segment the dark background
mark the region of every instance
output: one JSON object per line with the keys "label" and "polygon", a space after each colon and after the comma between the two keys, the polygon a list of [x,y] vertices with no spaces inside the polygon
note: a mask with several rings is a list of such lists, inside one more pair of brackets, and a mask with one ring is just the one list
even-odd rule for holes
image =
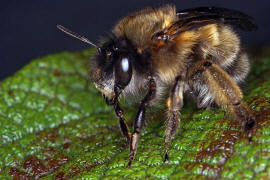
{"label": "dark background", "polygon": [[33,0],[10,0],[6,2],[1,2],[0,13],[0,80],[11,75],[32,59],[49,54],[64,51],[77,51],[90,47],[83,43],[68,36],[56,29],[56,24],[61,24],[79,33],[84,35],[95,43],[102,35],[106,34],[119,19],[129,13],[142,8],[146,6],[157,5],[168,3],[173,3],[180,9],[202,6],[216,6],[229,8],[241,11],[253,17],[259,26],[259,30],[255,32],[241,32],[242,40],[244,44],[261,46],[266,44],[270,44],[270,0],[176,0],[135,0],[131,1],[125,0],[97,0],[93,1],[87,0],[45,0],[41,1]]}

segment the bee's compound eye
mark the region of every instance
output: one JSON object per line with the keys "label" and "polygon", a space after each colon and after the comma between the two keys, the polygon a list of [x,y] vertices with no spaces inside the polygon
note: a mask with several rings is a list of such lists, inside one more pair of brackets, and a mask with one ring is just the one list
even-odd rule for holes
{"label": "bee's compound eye", "polygon": [[127,57],[122,57],[116,62],[115,69],[115,82],[119,87],[124,88],[126,86],[127,86],[131,79],[132,75],[132,70],[131,63],[129,57],[125,56]]}

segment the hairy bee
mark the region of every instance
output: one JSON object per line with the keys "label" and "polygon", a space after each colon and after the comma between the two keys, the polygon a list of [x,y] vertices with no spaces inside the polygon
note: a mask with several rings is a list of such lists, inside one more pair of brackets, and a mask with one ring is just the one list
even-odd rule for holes
{"label": "hairy bee", "polygon": [[[96,47],[98,51],[91,62],[90,76],[95,85],[103,94],[108,104],[112,105],[119,120],[121,131],[129,143],[130,151],[128,167],[130,166],[135,157],[140,132],[144,123],[146,107],[156,105],[164,96],[168,96],[167,103],[168,112],[166,124],[165,151],[165,158],[167,162],[170,142],[176,133],[180,122],[180,111],[183,105],[183,94],[191,94],[199,108],[209,108],[213,103],[224,108],[240,122],[243,130],[249,132],[255,126],[255,118],[247,106],[242,100],[243,96],[238,84],[242,82],[248,74],[250,66],[247,55],[241,48],[239,37],[231,27],[237,27],[249,31],[256,30],[256,26],[253,22],[252,18],[238,11],[214,7],[202,7],[177,11],[174,5],[165,5],[153,8],[149,7],[125,17],[116,24],[110,35],[97,45],[94,44],[87,39],[59,25],[59,29],[75,37]],[[119,104],[119,97],[134,97],[140,101],[139,109],[134,121],[132,134],[130,133]],[[168,87],[171,92],[166,94]]]}

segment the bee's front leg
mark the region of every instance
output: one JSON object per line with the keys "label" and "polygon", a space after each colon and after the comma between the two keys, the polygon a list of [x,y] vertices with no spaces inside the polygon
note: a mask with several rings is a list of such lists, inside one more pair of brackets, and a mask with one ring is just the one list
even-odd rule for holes
{"label": "bee's front leg", "polygon": [[131,137],[130,147],[130,151],[128,167],[130,167],[133,160],[134,160],[136,152],[139,136],[140,133],[142,129],[142,127],[144,123],[145,117],[145,113],[146,109],[145,108],[149,103],[155,96],[156,88],[156,84],[153,78],[150,78],[149,83],[149,87],[147,95],[145,96],[140,105],[139,110],[134,121],[133,127],[134,125],[134,130]]}
{"label": "bee's front leg", "polygon": [[182,82],[180,77],[178,77],[177,76],[176,81],[172,89],[171,88],[171,92],[167,101],[168,113],[168,118],[166,122],[165,141],[165,161],[168,161],[169,159],[168,153],[170,144],[172,139],[175,135],[179,126],[180,120],[180,114],[179,112],[183,105],[183,82]]}
{"label": "bee's front leg", "polygon": [[127,142],[127,146],[129,145],[130,139],[130,134],[128,126],[124,119],[123,112],[119,104],[118,98],[121,92],[121,90],[116,86],[114,89],[115,92],[115,96],[112,101],[112,105],[114,106],[115,113],[119,120],[119,123],[122,134],[126,137]]}

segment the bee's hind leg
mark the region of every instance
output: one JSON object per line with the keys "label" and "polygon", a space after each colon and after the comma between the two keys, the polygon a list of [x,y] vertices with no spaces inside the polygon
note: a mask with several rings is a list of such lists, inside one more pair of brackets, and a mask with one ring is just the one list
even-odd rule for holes
{"label": "bee's hind leg", "polygon": [[134,130],[131,137],[130,147],[130,151],[128,167],[130,167],[133,160],[134,160],[135,156],[140,133],[142,129],[143,123],[144,125],[146,107],[149,103],[155,96],[156,88],[156,84],[153,78],[150,78],[149,83],[149,87],[147,95],[145,96],[140,105],[139,110],[134,121],[133,127],[134,125]]}
{"label": "bee's hind leg", "polygon": [[165,141],[165,162],[169,160],[168,152],[171,141],[174,137],[176,133],[180,123],[180,112],[179,112],[183,105],[183,82],[182,82],[180,77],[178,77],[177,76],[176,81],[172,89],[171,88],[171,92],[167,101],[168,113],[168,118],[166,122]]}
{"label": "bee's hind leg", "polygon": [[198,82],[203,83],[208,89],[210,93],[213,97],[216,104],[224,108],[239,121],[241,125],[243,130],[247,132],[248,137],[251,137],[251,132],[250,130],[254,128],[256,123],[255,118],[253,114],[246,104],[242,101],[243,97],[242,92],[236,82],[232,79],[230,75],[223,70],[217,65],[214,64],[206,60],[204,60],[197,63],[191,68],[187,74],[189,80],[191,78],[190,84]]}

